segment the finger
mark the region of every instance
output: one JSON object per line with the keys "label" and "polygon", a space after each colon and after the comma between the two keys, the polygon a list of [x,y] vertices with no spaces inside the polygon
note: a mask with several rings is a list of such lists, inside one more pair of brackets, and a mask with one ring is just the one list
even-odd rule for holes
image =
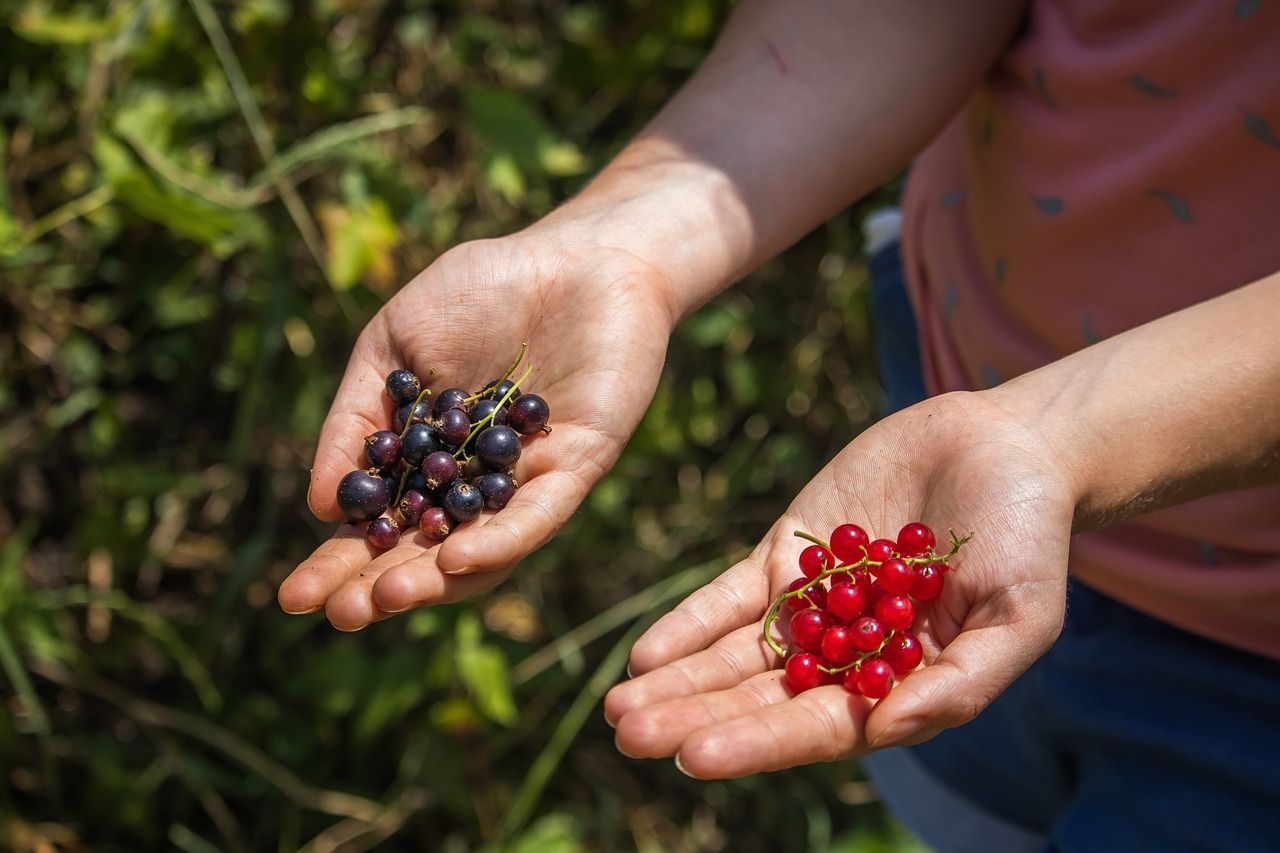
{"label": "finger", "polygon": [[758,623],[769,603],[769,581],[760,563],[753,558],[749,558],[732,567],[714,580],[688,597],[646,631],[635,644],[631,652],[629,672],[643,674],[704,649],[720,638],[744,625]]}
{"label": "finger", "polygon": [[293,614],[309,613],[321,608],[330,596],[345,581],[372,561],[377,554],[366,542],[364,530],[354,525],[342,525],[331,538],[323,543],[282,582],[277,594],[279,604],[285,612]]}
{"label": "finger", "polygon": [[384,391],[385,375],[389,370],[389,347],[385,342],[378,344],[379,336],[385,336],[377,317],[360,336],[320,433],[308,491],[308,505],[318,518],[325,521],[341,521],[343,514],[337,505],[336,492],[340,479],[351,471],[368,467],[364,454],[364,436],[390,427],[392,406]]}
{"label": "finger", "polygon": [[[805,764],[849,757],[866,749],[863,729],[870,706],[870,700],[850,694],[837,685],[830,685],[809,690],[787,701],[776,702],[691,732],[680,745],[676,758],[678,766],[689,775],[702,779],[733,778]],[[776,671],[763,676],[781,681],[783,673]]]}
{"label": "finger", "polygon": [[516,476],[523,483],[492,523],[464,528],[449,537],[441,548],[438,562],[444,572],[456,574],[489,570],[514,564],[545,543],[567,522],[605,469],[600,460],[608,452],[594,433],[571,424],[555,428],[550,436],[538,436],[525,444],[516,466]]}
{"label": "finger", "polygon": [[921,733],[955,727],[972,720],[1049,648],[1062,626],[1062,608],[1053,606],[1054,598],[1063,601],[1063,592],[1044,594],[1044,586],[1062,587],[1057,580],[1023,584],[1002,594],[1025,600],[1006,605],[988,604],[983,610],[999,609],[1025,614],[1010,620],[962,630],[931,664],[910,674],[879,702],[868,721],[867,736],[870,746],[879,749],[918,738]]}
{"label": "finger", "polygon": [[631,711],[645,708],[677,698],[731,688],[762,672],[778,666],[777,656],[764,641],[759,623],[752,623],[731,633],[707,649],[615,686],[606,695],[604,702],[605,719],[613,724]]}
{"label": "finger", "polygon": [[654,758],[673,756],[692,733],[788,700],[790,696],[782,680],[782,672],[774,670],[758,674],[727,689],[685,696],[632,710],[622,715],[618,721],[615,741],[620,751],[629,756]]}

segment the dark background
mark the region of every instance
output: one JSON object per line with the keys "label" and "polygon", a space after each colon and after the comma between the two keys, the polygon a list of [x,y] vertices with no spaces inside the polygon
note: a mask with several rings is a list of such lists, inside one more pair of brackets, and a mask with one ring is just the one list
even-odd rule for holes
{"label": "dark background", "polygon": [[871,363],[857,210],[844,213],[687,321],[674,338],[659,394],[625,455],[561,535],[490,596],[397,618],[349,636],[316,617],[285,617],[274,604],[277,583],[331,531],[308,515],[303,498],[314,441],[356,333],[400,284],[456,242],[511,232],[567,197],[631,137],[700,62],[729,8],[711,0],[613,3],[132,0],[0,0],[0,770],[0,846],[21,850],[416,850],[873,851],[909,847],[852,762],[723,783],[695,783],[666,762],[633,762],[616,753],[596,700],[620,675],[635,632],[757,540],[811,475],[872,418],[880,403]]}

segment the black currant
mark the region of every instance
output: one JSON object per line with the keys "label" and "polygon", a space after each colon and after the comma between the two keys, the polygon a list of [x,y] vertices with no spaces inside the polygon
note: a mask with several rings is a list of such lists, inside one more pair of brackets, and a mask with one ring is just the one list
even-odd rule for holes
{"label": "black currant", "polygon": [[401,443],[399,435],[387,430],[382,430],[365,437],[365,456],[371,466],[381,469],[385,469],[394,465],[399,460]]}
{"label": "black currant", "polygon": [[501,472],[490,472],[476,478],[473,483],[480,492],[484,500],[484,504],[488,509],[499,510],[505,507],[515,492],[516,487],[513,480],[508,474]]}
{"label": "black currant", "polygon": [[545,427],[550,415],[549,407],[543,398],[535,394],[526,394],[511,403],[507,416],[507,425],[522,435],[532,435]]}
{"label": "black currant", "polygon": [[488,470],[478,457],[472,456],[467,459],[462,465],[461,476],[464,479],[471,480],[486,473]]}
{"label": "black currant", "polygon": [[506,469],[515,463],[521,452],[520,438],[517,432],[509,426],[500,425],[487,427],[479,435],[476,441],[476,455],[486,467],[493,469]]}
{"label": "black currant", "polygon": [[390,502],[386,481],[375,468],[367,471],[357,470],[350,472],[342,478],[337,490],[337,502],[348,519],[352,521],[363,521],[377,517],[385,510]]}
{"label": "black currant", "polygon": [[398,406],[394,414],[392,428],[398,434],[402,433],[405,427],[410,421],[409,415],[411,408],[413,412],[412,422],[417,423],[426,422],[431,416],[431,404],[429,400],[425,399],[416,403],[411,400]]}
{"label": "black currant", "polygon": [[469,414],[469,419],[471,426],[480,423],[492,415],[492,423],[499,424],[506,424],[507,414],[505,408],[500,408],[495,400],[483,399],[473,405]]}
{"label": "black currant", "polygon": [[423,512],[433,504],[431,498],[422,492],[414,490],[407,490],[402,497],[397,507],[403,526],[407,528],[417,524]]}
{"label": "black currant", "polygon": [[467,413],[460,409],[452,409],[444,412],[440,419],[440,432],[445,442],[450,446],[455,448],[465,442],[470,432],[471,426]]}
{"label": "black currant", "polygon": [[436,451],[427,455],[423,460],[421,466],[421,472],[429,489],[434,490],[455,480],[459,473],[459,463],[451,454],[445,451]]}
{"label": "black currant", "polygon": [[411,402],[418,396],[421,390],[418,377],[410,371],[403,369],[397,369],[388,374],[385,381],[386,393],[392,400],[398,403]]}
{"label": "black currant", "polygon": [[455,388],[449,388],[441,392],[435,401],[434,410],[438,417],[451,409],[463,407],[463,402],[469,395],[464,389],[453,387]]}
{"label": "black currant", "polygon": [[450,517],[460,523],[469,521],[479,516],[484,506],[484,499],[479,490],[470,484],[464,481],[453,484],[443,500],[443,507]]}
{"label": "black currant", "polygon": [[514,400],[519,397],[521,393],[510,379],[504,380],[493,380],[486,385],[483,393],[485,397],[496,401],[500,401],[510,392],[511,395],[509,400]]}
{"label": "black currant", "polygon": [[391,518],[381,516],[371,521],[366,531],[366,538],[370,545],[376,549],[383,551],[388,550],[397,544],[401,534],[400,529]]}
{"label": "black currant", "polygon": [[420,465],[423,459],[429,454],[444,449],[444,444],[438,433],[426,424],[417,423],[408,427],[402,440],[401,453],[405,461],[411,465]]}
{"label": "black currant", "polygon": [[419,528],[430,540],[441,541],[447,537],[452,529],[452,521],[444,509],[439,507],[430,507],[424,511],[419,520]]}

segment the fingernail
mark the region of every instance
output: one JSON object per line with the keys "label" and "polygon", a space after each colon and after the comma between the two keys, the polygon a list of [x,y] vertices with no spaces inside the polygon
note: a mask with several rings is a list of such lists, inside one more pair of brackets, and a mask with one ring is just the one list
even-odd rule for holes
{"label": "fingernail", "polygon": [[902,741],[918,733],[924,728],[925,722],[922,717],[908,717],[895,722],[873,739],[868,745],[872,749],[878,748]]}
{"label": "fingernail", "polygon": [[626,673],[628,678],[635,678],[632,672],[631,665],[628,663],[626,667]]}
{"label": "fingernail", "polygon": [[615,739],[615,747],[619,753],[626,757],[630,759],[638,759],[638,756],[633,755],[625,750]]}
{"label": "fingernail", "polygon": [[689,777],[694,779],[698,779],[701,777],[698,777],[686,769],[681,760],[680,754],[678,752],[674,757],[674,763],[676,767],[680,772]]}
{"label": "fingernail", "polygon": [[321,609],[322,605],[318,605],[302,610],[291,610],[281,607],[283,612],[289,615],[305,615],[313,613]]}
{"label": "fingernail", "polygon": [[448,569],[441,567],[440,570],[443,574],[454,575],[459,575],[469,573],[475,570],[473,566],[464,566],[452,569]]}

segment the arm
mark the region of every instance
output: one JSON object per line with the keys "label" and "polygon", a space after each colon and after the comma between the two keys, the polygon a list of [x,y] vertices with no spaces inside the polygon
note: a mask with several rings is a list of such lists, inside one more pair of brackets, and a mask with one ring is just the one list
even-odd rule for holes
{"label": "arm", "polygon": [[467,244],[447,253],[395,296],[362,332],[319,438],[309,497],[311,508],[324,521],[340,519],[334,496],[338,479],[360,465],[361,438],[387,421],[379,389],[386,372],[401,366],[471,388],[501,372],[522,340],[530,342],[531,386],[550,401],[556,429],[522,456],[516,471],[523,487],[499,516],[485,516],[459,530],[437,549],[416,535],[384,554],[372,555],[355,528],[344,526],[286,579],[277,594],[282,607],[295,614],[324,608],[332,623],[349,631],[410,607],[456,600],[498,583],[517,561],[552,537],[619,454],[653,396],[669,337],[677,320],[736,278],[902,167],[960,105],[1010,33],[1019,4],[1011,0],[982,7],[987,18],[960,4],[932,0],[918,3],[830,2],[797,4],[747,3],[739,8],[704,67],[640,137],[575,198],[537,224],[508,238]]}
{"label": "arm", "polygon": [[[618,726],[617,741],[626,754],[654,757],[677,755],[686,771],[701,777],[725,777],[862,754],[870,749],[917,742],[972,719],[1054,642],[1063,622],[1069,537],[1074,527],[1092,527],[1207,493],[1280,480],[1280,273],[1228,294],[1143,325],[989,391],[939,396],[891,416],[859,436],[808,485],[751,556],[665,616],[638,641],[631,655],[635,679],[615,687],[606,698],[606,714]],[[977,532],[940,598],[927,604],[921,638],[930,665],[911,674],[878,704],[848,696],[839,686],[821,687],[791,698],[783,687],[775,658],[761,639],[761,616],[771,600],[796,573],[793,528],[824,532],[847,520],[889,531],[916,517]]]}

